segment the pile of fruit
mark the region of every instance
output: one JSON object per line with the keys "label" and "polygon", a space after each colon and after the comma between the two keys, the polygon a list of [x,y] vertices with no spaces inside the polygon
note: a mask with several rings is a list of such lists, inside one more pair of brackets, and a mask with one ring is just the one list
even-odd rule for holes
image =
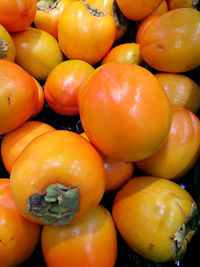
{"label": "pile of fruit", "polygon": [[200,14],[197,1],[191,0],[49,0],[0,0],[0,7],[0,267],[26,266],[33,267],[97,267],[194,266],[194,262],[199,260],[197,249],[200,235],[200,169],[199,165],[200,145]]}

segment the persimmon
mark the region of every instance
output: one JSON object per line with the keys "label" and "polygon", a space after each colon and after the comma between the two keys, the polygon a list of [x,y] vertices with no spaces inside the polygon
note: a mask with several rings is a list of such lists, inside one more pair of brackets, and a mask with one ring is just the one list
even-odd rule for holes
{"label": "persimmon", "polygon": [[115,40],[118,40],[126,33],[128,25],[128,21],[125,17],[121,12],[115,0],[85,0],[85,2],[89,4],[90,7],[98,9],[98,10],[103,12],[106,14],[110,14],[114,18],[116,26],[117,32],[116,30],[116,35]]}
{"label": "persimmon", "polygon": [[[105,190],[106,193],[112,191],[116,190],[118,189],[130,179],[131,179],[134,173],[135,167],[133,163],[128,163],[111,158],[106,156],[99,152],[103,160],[106,177],[106,181]],[[81,135],[89,141],[89,140],[85,132],[81,133]]]}
{"label": "persimmon", "polygon": [[187,76],[182,74],[168,73],[158,73],[155,75],[165,90],[168,96],[170,102],[172,106],[182,107],[188,109],[194,113],[197,113],[200,107],[200,89],[197,83]]}
{"label": "persimmon", "polygon": [[136,42],[139,44],[143,35],[146,30],[151,24],[153,21],[159,17],[160,17],[161,14],[157,13],[153,14],[150,15],[142,21],[139,25],[139,27],[136,34]]}
{"label": "persimmon", "polygon": [[173,107],[172,112],[172,123],[171,127],[170,132],[165,142],[159,150],[151,156],[141,161],[137,162],[137,166],[149,175],[160,177],[168,179],[176,179],[181,177],[188,173],[194,165],[198,159],[200,155],[200,122],[198,118],[189,110],[177,107]]}
{"label": "persimmon", "polygon": [[28,121],[21,126],[14,130],[6,134],[3,138],[1,145],[1,154],[2,160],[7,171],[10,173],[13,165],[15,161],[20,154],[23,150],[33,139],[42,134],[48,132],[55,130],[53,127],[45,123],[37,121]]}
{"label": "persimmon", "polygon": [[117,3],[120,9],[124,16],[131,20],[136,21],[142,20],[143,19],[151,14],[158,8],[162,1],[163,0],[150,0],[152,1],[144,0],[139,0],[141,1],[135,0],[116,0]]}
{"label": "persimmon", "polygon": [[115,197],[112,210],[112,214],[117,228],[126,242],[133,250],[146,259],[156,262],[176,261],[182,258],[186,251],[188,242],[190,241],[194,233],[194,229],[196,224],[197,208],[196,204],[192,197],[187,191],[177,184],[172,181],[155,177],[145,176],[140,176],[129,180],[118,192]]}
{"label": "persimmon", "polygon": [[167,95],[155,76],[151,72],[140,66],[127,63],[121,63],[117,62],[104,65],[97,71],[91,77],[82,91],[79,103],[79,107],[80,117],[84,131],[93,145],[101,152],[105,155],[126,162],[133,162],[147,157],[156,152],[166,139],[170,129],[171,123],[171,107]]}
{"label": "persimmon", "polygon": [[33,112],[37,104],[38,98],[38,92],[37,87],[34,81],[30,75],[18,65],[10,61],[6,60],[0,60],[0,78],[1,76],[0,83],[0,134],[4,134],[9,132],[20,126],[28,120]]}
{"label": "persimmon", "polygon": [[4,26],[7,30],[9,32],[16,32],[23,31],[28,27],[29,27],[34,20],[36,13],[36,5],[37,1],[35,0],[19,0],[15,1],[11,0],[1,0],[0,3],[0,24]]}
{"label": "persimmon", "polygon": [[43,224],[64,225],[70,223],[74,223],[86,215],[97,207],[104,193],[105,185],[105,174],[103,162],[99,154],[93,146],[86,140],[77,134],[66,130],[57,130],[40,135],[27,145],[16,160],[12,168],[10,176],[13,198],[18,209],[24,217],[36,223]]}
{"label": "persimmon", "polygon": [[4,59],[12,61],[16,60],[15,59],[15,45],[13,40],[11,36],[7,30],[1,25],[0,26],[0,59]]}
{"label": "persimmon", "polygon": [[117,238],[115,226],[111,215],[107,209],[102,206],[98,206],[97,208],[79,221],[79,222],[61,227],[49,226],[44,226],[42,230],[41,241],[44,258],[48,267],[66,267],[64,266],[73,267],[114,267],[117,256]]}
{"label": "persimmon", "polygon": [[0,234],[1,238],[0,247],[0,267],[7,267],[16,266],[21,264],[30,257],[35,249],[38,242],[40,238],[40,226],[37,224],[31,222],[22,216],[17,209],[15,205],[11,194],[10,187],[10,180],[7,178],[1,178],[0,181]]}
{"label": "persimmon", "polygon": [[148,28],[146,29],[139,42],[140,43],[141,55],[145,62],[153,68],[159,71],[165,72],[180,73],[189,71],[195,69],[200,63],[200,45],[199,47],[200,37],[199,27],[200,21],[200,12],[192,8],[177,8],[169,11],[163,14],[152,22]]}
{"label": "persimmon", "polygon": [[53,36],[46,32],[42,30],[35,28],[29,27],[24,31],[17,33],[11,35],[14,41],[16,49],[16,63],[26,70],[32,76],[39,81],[44,81],[47,77],[52,69],[58,64],[62,62],[64,59],[62,52],[57,41]]}
{"label": "persimmon", "polygon": [[116,27],[115,22],[112,16],[101,11],[95,9],[91,7],[85,2],[76,1],[69,4],[62,14],[59,20],[58,27],[58,41],[61,48],[63,52],[68,59],[77,59],[85,61],[90,64],[95,64],[102,59],[109,50],[113,44],[115,40],[116,34]]}
{"label": "persimmon", "polygon": [[63,115],[73,116],[79,114],[78,101],[79,88],[86,78],[87,79],[94,70],[94,68],[89,64],[81,60],[67,60],[57,65],[50,73],[45,83],[44,88],[44,92],[45,98],[49,107],[57,113]]}
{"label": "persimmon", "polygon": [[31,117],[35,117],[37,115],[41,112],[44,106],[45,99],[44,96],[44,92],[42,87],[40,83],[33,77],[34,80],[36,84],[38,91],[38,101],[36,106],[31,116]]}
{"label": "persimmon", "polygon": [[45,0],[41,0],[37,2],[37,10],[36,15],[34,19],[34,24],[36,28],[41,29],[47,32],[57,39],[58,39],[58,22],[61,15],[63,11],[73,0],[53,0],[49,1]]}
{"label": "persimmon", "polygon": [[118,45],[111,49],[109,51],[105,56],[102,61],[102,65],[103,64],[114,62],[126,62],[132,64],[138,64],[138,65],[142,64],[143,61],[140,55],[140,45],[135,43],[125,43]]}

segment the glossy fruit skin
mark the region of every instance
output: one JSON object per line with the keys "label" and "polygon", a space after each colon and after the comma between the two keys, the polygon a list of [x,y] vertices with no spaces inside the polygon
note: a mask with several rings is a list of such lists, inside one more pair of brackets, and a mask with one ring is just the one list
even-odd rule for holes
{"label": "glossy fruit skin", "polygon": [[145,172],[146,174],[163,178],[170,179],[175,179],[179,178],[188,173],[188,172],[194,165],[198,159],[200,155],[200,122],[198,118],[190,111],[183,108],[173,107],[172,112],[172,124],[169,135],[166,140],[162,147],[154,154],[148,158],[141,161],[137,162],[137,166]]}
{"label": "glossy fruit skin", "polygon": [[174,234],[178,231],[189,215],[194,201],[187,191],[174,182],[164,179],[147,176],[139,176],[128,181],[117,194],[114,201],[112,211],[112,215],[117,228],[124,239],[131,248],[140,255],[147,259],[157,262],[161,262],[174,261],[176,256],[175,240],[173,240]]}
{"label": "glossy fruit skin", "polygon": [[33,77],[34,80],[36,84],[38,91],[38,102],[31,116],[32,117],[34,117],[39,114],[42,110],[44,106],[45,99],[44,96],[44,92],[42,87],[40,83]]}
{"label": "glossy fruit skin", "polygon": [[149,65],[157,70],[165,72],[169,72],[178,73],[189,71],[197,67],[200,63],[200,49],[199,45],[200,39],[200,34],[198,30],[200,26],[200,12],[192,8],[181,8],[177,9],[171,10],[161,15],[158,19],[154,20],[151,24],[145,31],[140,41],[141,55],[145,62]]}
{"label": "glossy fruit skin", "polygon": [[[107,157],[101,153],[99,152],[103,160],[106,177],[105,193],[119,189],[124,184],[130,179],[131,179],[134,173],[135,169],[135,167],[133,163],[128,163],[111,158]],[[82,134],[81,132],[81,136],[85,138],[89,141],[89,140],[84,131]]]}
{"label": "glossy fruit skin", "polygon": [[151,24],[155,19],[159,18],[161,14],[155,13],[156,14],[152,14],[143,20],[139,25],[139,27],[136,34],[136,43],[138,43],[139,44],[144,34],[144,33],[146,30]]}
{"label": "glossy fruit skin", "polygon": [[1,75],[0,83],[0,134],[4,134],[9,132],[13,130],[21,125],[29,119],[37,103],[38,94],[36,85],[31,76],[18,65],[10,61],[4,60],[0,60],[0,77]]}
{"label": "glossy fruit skin", "polygon": [[[15,46],[11,36],[7,30],[1,25],[0,26],[0,59],[4,59],[12,61],[16,60],[15,59]],[[5,42],[5,45],[7,45],[6,53],[4,54],[1,46],[1,42]]]}
{"label": "glossy fruit skin", "polygon": [[168,73],[158,73],[155,75],[165,90],[168,96],[170,102],[172,106],[182,107],[188,109],[194,113],[197,113],[200,107],[200,89],[197,83],[192,80],[192,79],[185,75],[180,74]]}
{"label": "glossy fruit skin", "polygon": [[0,247],[0,267],[9,267],[16,266],[22,263],[27,259],[28,259],[33,252],[39,240],[40,236],[40,226],[29,221],[22,216],[20,214],[16,208],[15,204],[14,204],[10,190],[10,182],[8,178],[1,178],[0,181],[0,234],[1,238]]}
{"label": "glossy fruit skin", "polygon": [[36,28],[43,30],[47,32],[57,39],[58,39],[58,22],[61,15],[63,11],[73,0],[62,0],[58,2],[58,3],[54,8],[47,10],[43,10],[37,9],[36,15],[34,20],[34,24]]}
{"label": "glossy fruit skin", "polygon": [[57,113],[62,115],[73,116],[79,114],[78,101],[78,95],[79,89],[84,80],[88,78],[91,73],[93,73],[94,69],[90,64],[81,60],[67,60],[57,65],[51,72],[46,80],[44,88],[44,92],[45,98],[49,107]]}
{"label": "glossy fruit skin", "polygon": [[105,174],[102,160],[98,153],[89,142],[75,133],[65,130],[57,130],[41,135],[32,141],[22,152],[15,162],[11,171],[11,188],[16,205],[19,210],[24,216],[32,221],[40,224],[44,224],[44,221],[40,218],[34,217],[27,209],[27,200],[29,196],[38,192],[43,193],[47,187],[52,184],[59,183],[71,187],[78,186],[79,200],[79,210],[76,214],[75,218],[72,222],[74,223],[97,207],[104,193],[105,183]]}
{"label": "glossy fruit skin", "polygon": [[171,107],[166,94],[154,75],[141,66],[118,62],[104,65],[93,75],[87,83],[85,90],[80,99],[79,108],[81,121],[85,132],[92,144],[105,155],[126,162],[132,162],[147,157],[152,154],[160,147],[166,138],[170,129],[171,123]]}
{"label": "glossy fruit skin", "polygon": [[0,24],[1,24],[10,32],[17,32],[25,30],[26,28],[30,26],[33,21],[36,14],[36,0],[20,0],[16,1],[10,0],[1,0],[0,3]]}
{"label": "glossy fruit skin", "polygon": [[42,30],[34,28],[29,27],[25,31],[13,34],[12,35],[15,44],[16,50],[16,63],[22,67],[32,76],[39,81],[43,81],[46,79],[50,72],[55,66],[63,61],[63,55],[57,41],[53,36],[46,32]]}
{"label": "glossy fruit skin", "polygon": [[163,1],[161,0],[155,0],[151,1],[145,0],[140,0],[139,2],[136,0],[118,0],[116,1],[121,11],[124,15],[126,17],[131,20],[136,21],[142,20],[143,19],[153,13],[153,11],[157,9],[161,3]]}
{"label": "glossy fruit skin", "polygon": [[102,206],[98,206],[93,212],[83,218],[78,222],[74,224],[61,227],[44,226],[42,232],[41,238],[43,254],[48,267],[55,267],[57,266],[62,267],[66,266],[71,267],[75,266],[78,267],[114,267],[115,265],[117,254],[117,239],[115,226],[113,220],[109,211]]}
{"label": "glossy fruit skin", "polygon": [[56,130],[51,126],[45,123],[37,121],[28,121],[21,126],[14,130],[6,134],[3,139],[1,145],[1,154],[2,160],[7,171],[10,173],[13,165],[17,158],[26,146],[34,139],[38,136],[42,134],[48,132]]}
{"label": "glossy fruit skin", "polygon": [[106,174],[106,183],[105,192],[109,192],[112,191],[117,190],[123,186],[127,181],[131,179],[134,173],[135,168],[133,163],[128,163],[124,162],[114,159],[108,157],[102,156],[104,163],[104,167]]}
{"label": "glossy fruit skin", "polygon": [[78,1],[71,3],[63,13],[59,21],[58,26],[58,38],[59,44],[63,52],[67,58],[72,59],[77,59],[85,61],[90,64],[94,64],[101,60],[104,56],[109,50],[113,44],[115,39],[116,33],[116,28],[114,20],[111,15],[102,15],[98,16],[90,14],[86,5],[84,2]]}
{"label": "glossy fruit skin", "polygon": [[124,62],[132,64],[138,64],[138,65],[142,64],[143,61],[140,55],[140,45],[135,43],[125,43],[116,46],[109,50],[109,51],[104,58],[103,57],[102,64],[104,64],[114,62]]}
{"label": "glossy fruit skin", "polygon": [[119,40],[125,33],[127,30],[128,25],[128,21],[121,12],[118,7],[115,0],[87,0],[84,2],[87,2],[90,6],[91,7],[97,8],[98,10],[102,11],[106,14],[113,16],[117,28],[116,31],[116,36],[115,40]]}

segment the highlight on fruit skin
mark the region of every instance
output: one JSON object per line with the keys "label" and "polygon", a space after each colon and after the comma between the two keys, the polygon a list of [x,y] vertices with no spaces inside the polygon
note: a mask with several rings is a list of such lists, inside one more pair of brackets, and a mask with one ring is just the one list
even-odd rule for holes
{"label": "highlight on fruit skin", "polygon": [[105,188],[105,174],[103,162],[100,156],[94,147],[86,140],[77,134],[67,130],[55,130],[41,135],[36,138],[25,147],[13,165],[10,176],[12,194],[16,205],[21,214],[28,219],[36,223],[43,225],[65,225],[69,223],[74,223],[96,208],[103,196]]}
{"label": "highlight on fruit skin", "polygon": [[114,62],[124,62],[132,64],[140,65],[144,62],[143,61],[140,54],[140,45],[137,43],[125,43],[116,46],[109,50],[109,52],[107,53],[103,59],[101,65]]}
{"label": "highlight on fruit skin", "polygon": [[182,74],[168,73],[158,73],[155,75],[165,90],[172,106],[182,107],[188,109],[194,113],[196,114],[198,111],[200,107],[200,88],[197,83],[187,76]]}
{"label": "highlight on fruit skin", "polygon": [[[115,159],[108,157],[99,152],[103,160],[106,177],[105,193],[111,192],[112,191],[117,190],[123,186],[127,181],[133,177],[135,169],[135,167],[134,163],[130,162],[129,163],[125,162]],[[81,135],[83,137],[87,140],[90,141],[84,131]]]}
{"label": "highlight on fruit skin", "polygon": [[159,150],[151,156],[147,158],[140,161],[136,162],[136,165],[145,173],[149,175],[167,179],[177,179],[182,177],[188,173],[194,166],[198,159],[200,155],[200,120],[190,111],[186,109],[178,107],[172,107],[172,123],[170,131],[168,136],[166,140]]}
{"label": "highlight on fruit skin", "polygon": [[[200,33],[198,30],[200,22],[200,12],[192,8],[177,8],[169,11],[163,14],[151,23],[151,26],[146,29],[143,35],[140,40],[141,55],[145,62],[153,68],[159,71],[165,72],[180,73],[190,71],[198,67],[200,63],[200,48],[199,44],[200,40]],[[173,20],[173,23],[169,23],[169,22]]]}
{"label": "highlight on fruit skin", "polygon": [[81,94],[79,104],[80,119],[84,130],[89,139],[94,146],[106,156],[126,162],[134,162],[147,157],[155,153],[164,142],[169,132],[171,124],[171,106],[164,90],[154,75],[146,69],[140,66],[127,63],[116,62],[103,65],[96,71],[92,75]]}
{"label": "highlight on fruit skin", "polygon": [[184,255],[187,249],[187,245],[194,234],[197,217],[197,205],[189,193],[180,186],[172,181],[156,177],[144,176],[140,176],[129,180],[118,192],[115,197],[112,209],[112,213],[114,221],[118,230],[127,244],[137,253],[141,256],[151,261],[160,263],[180,260]]}
{"label": "highlight on fruit skin", "polygon": [[1,145],[1,156],[4,166],[8,172],[9,173],[10,173],[15,161],[26,146],[33,140],[40,135],[55,130],[55,128],[54,128],[48,124],[38,121],[29,121],[27,122],[10,132],[4,135]]}
{"label": "highlight on fruit skin", "polygon": [[67,266],[72,267],[74,266],[79,267],[114,267],[117,259],[117,234],[113,219],[109,211],[100,204],[98,207],[78,222],[61,227],[51,226],[44,226],[42,230],[41,237],[42,252],[48,267],[63,267]]}
{"label": "highlight on fruit skin", "polygon": [[0,180],[0,234],[1,238],[0,247],[0,266],[3,267],[18,266],[24,263],[33,253],[36,247],[40,240],[40,232],[41,228],[40,225],[34,223],[28,220],[21,215],[16,207],[14,202],[12,196],[10,188],[10,179],[1,177]]}

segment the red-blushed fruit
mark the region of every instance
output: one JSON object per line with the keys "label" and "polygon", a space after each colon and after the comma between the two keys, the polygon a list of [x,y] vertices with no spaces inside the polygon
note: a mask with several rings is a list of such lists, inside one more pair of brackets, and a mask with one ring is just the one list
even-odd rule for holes
{"label": "red-blushed fruit", "polygon": [[0,83],[0,134],[4,134],[9,132],[20,126],[30,118],[37,104],[38,98],[38,92],[37,87],[31,76],[18,65],[10,61],[4,60],[0,60],[0,78],[1,76]]}
{"label": "red-blushed fruit", "polygon": [[55,67],[50,73],[45,83],[44,92],[45,98],[49,107],[57,113],[63,115],[71,116],[78,115],[79,113],[78,103],[78,99],[79,89],[84,81],[93,73],[94,69],[91,65],[84,61],[80,60],[66,60]]}
{"label": "red-blushed fruit", "polygon": [[187,245],[194,233],[197,212],[197,208],[196,204],[189,193],[180,186],[172,181],[155,177],[141,176],[129,180],[118,192],[115,197],[112,209],[113,218],[117,228],[124,239],[133,250],[146,259],[156,262],[176,261],[182,258],[187,248]]}
{"label": "red-blushed fruit", "polygon": [[190,111],[183,108],[173,107],[172,112],[172,123],[170,131],[168,136],[165,142],[159,150],[151,156],[141,161],[137,162],[137,166],[147,174],[168,179],[172,179],[179,178],[186,174],[194,165],[198,159],[200,155],[200,122],[198,118]]}
{"label": "red-blushed fruit", "polygon": [[117,242],[116,229],[111,215],[107,209],[102,206],[98,206],[97,208],[79,221],[79,222],[65,226],[60,227],[50,226],[44,226],[42,230],[41,240],[42,246],[42,250],[46,263],[48,267],[97,267],[114,267],[117,256]]}
{"label": "red-blushed fruit", "polygon": [[23,31],[28,27],[30,26],[34,19],[36,14],[36,10],[37,6],[36,5],[37,1],[35,0],[19,0],[15,1],[11,0],[1,0],[0,3],[0,24],[4,26],[9,32],[18,32]]}
{"label": "red-blushed fruit", "polygon": [[5,267],[18,266],[27,260],[31,255],[35,249],[38,242],[40,238],[40,226],[31,222],[23,217],[19,212],[16,207],[13,200],[10,189],[10,182],[9,178],[1,178],[0,181],[0,243],[0,267]]}
{"label": "red-blushed fruit", "polygon": [[118,62],[104,65],[95,72],[86,84],[84,89],[81,94],[79,104],[79,108],[80,116],[84,131],[93,145],[106,156],[127,162],[133,162],[148,157],[157,151],[166,139],[170,129],[171,123],[171,107],[167,95],[155,76],[150,72],[141,66]]}
{"label": "red-blushed fruit", "polygon": [[34,139],[38,136],[47,132],[54,131],[55,129],[51,126],[45,123],[37,121],[28,121],[21,126],[14,130],[6,134],[3,138],[1,145],[1,154],[2,160],[7,171],[10,173],[13,165],[17,158],[26,146]]}

